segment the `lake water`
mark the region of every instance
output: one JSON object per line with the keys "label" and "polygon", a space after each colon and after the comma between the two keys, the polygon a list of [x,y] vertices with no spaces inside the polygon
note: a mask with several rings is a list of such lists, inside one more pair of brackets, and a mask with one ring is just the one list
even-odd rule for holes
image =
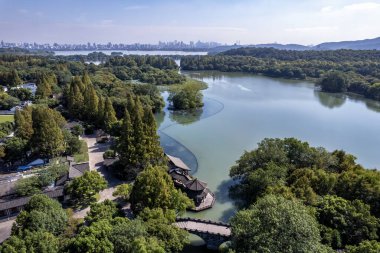
{"label": "lake water", "polygon": [[257,143],[267,137],[274,138],[295,137],[308,142],[313,146],[322,146],[331,151],[335,149],[342,149],[358,157],[358,162],[368,168],[380,168],[380,103],[372,101],[340,94],[329,94],[316,91],[313,83],[270,78],[246,74],[211,72],[192,72],[186,74],[204,81],[208,84],[209,88],[203,92],[205,105],[204,109],[189,115],[174,114],[166,109],[158,117],[161,142],[166,152],[181,157],[193,170],[194,176],[208,183],[209,188],[216,194],[216,202],[213,208],[199,213],[187,213],[188,216],[214,220],[227,221],[236,212],[232,202],[228,196],[228,188],[231,183],[228,175],[230,168],[245,150],[251,150],[257,147]]}
{"label": "lake water", "polygon": [[55,55],[61,55],[65,56],[74,55],[88,55],[89,53],[96,52],[101,52],[107,55],[111,55],[112,52],[120,52],[126,55],[207,55],[207,52],[198,52],[178,51],[140,51],[118,50],[114,49],[116,50],[105,50],[87,51],[83,50],[75,51],[54,51]]}

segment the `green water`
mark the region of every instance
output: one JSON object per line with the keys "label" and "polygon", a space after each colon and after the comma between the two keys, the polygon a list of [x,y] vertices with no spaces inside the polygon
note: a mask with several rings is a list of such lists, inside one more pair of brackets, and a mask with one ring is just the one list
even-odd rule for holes
{"label": "green water", "polygon": [[174,114],[165,109],[164,113],[159,116],[161,142],[167,152],[180,157],[193,169],[194,176],[208,183],[209,188],[216,194],[216,202],[214,208],[198,213],[186,213],[187,216],[216,220],[227,221],[235,211],[232,201],[228,198],[228,186],[232,183],[228,175],[229,169],[245,150],[250,150],[255,148],[258,142],[267,137],[295,137],[308,142],[314,146],[322,146],[330,150],[343,149],[358,157],[358,162],[369,168],[380,168],[380,104],[372,101],[340,94],[329,94],[316,91],[313,84],[308,82],[275,79],[245,74],[210,72],[192,72],[187,74],[194,78],[200,79],[206,82],[209,88],[203,92],[205,100],[205,107],[202,111],[194,112],[189,115]]}

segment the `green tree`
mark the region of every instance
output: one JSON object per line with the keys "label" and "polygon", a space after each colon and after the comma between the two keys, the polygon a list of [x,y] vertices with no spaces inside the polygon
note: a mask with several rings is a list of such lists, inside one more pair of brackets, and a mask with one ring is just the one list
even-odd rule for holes
{"label": "green tree", "polygon": [[345,75],[340,72],[333,71],[328,73],[321,79],[320,79],[319,83],[320,87],[321,85],[322,91],[331,92],[346,92],[348,87],[348,83],[346,78]]}
{"label": "green tree", "polygon": [[131,184],[122,184],[117,186],[115,192],[114,190],[113,196],[119,197],[125,201],[129,201],[129,200],[133,185]]}
{"label": "green tree", "polygon": [[31,232],[27,231],[20,237],[16,236],[12,236],[4,242],[0,248],[0,252],[5,253],[59,253],[59,241],[57,237],[50,233],[42,231],[37,231]]}
{"label": "green tree", "polygon": [[90,206],[90,210],[85,218],[85,221],[89,224],[105,219],[106,220],[111,220],[119,215],[119,211],[116,205],[113,201],[107,199],[103,202],[99,203],[92,203]]}
{"label": "green tree", "polygon": [[4,92],[0,92],[0,110],[9,110],[20,103],[19,99],[16,98],[11,96]]}
{"label": "green tree", "polygon": [[19,76],[17,70],[13,68],[11,72],[8,75],[7,81],[7,85],[12,86],[10,87],[14,87],[21,84],[22,82],[22,81]]}
{"label": "green tree", "polygon": [[172,225],[175,221],[176,214],[173,210],[164,212],[161,208],[150,209],[146,208],[139,214],[138,219],[143,220],[147,232],[150,236],[158,239],[161,245],[163,245],[165,249],[165,252],[181,252],[184,246],[189,243],[188,236],[188,232],[181,229]]}
{"label": "green tree", "polygon": [[365,241],[361,242],[358,246],[347,246],[346,251],[344,252],[351,253],[376,253],[380,252],[380,242],[373,240],[371,241]]}
{"label": "green tree", "polygon": [[112,226],[108,220],[102,220],[93,223],[89,226],[84,226],[80,229],[78,234],[73,238],[70,241],[65,252],[74,253],[80,252],[93,253],[114,253],[114,248],[113,243],[109,240],[112,230]]}
{"label": "green tree", "polygon": [[150,166],[139,174],[133,186],[130,198],[132,210],[138,213],[145,208],[155,209],[153,208],[162,208],[164,211],[173,210],[177,213],[182,213],[189,207],[193,205],[192,201],[183,193],[175,188],[172,180],[170,176],[167,172],[167,167],[152,167]]}
{"label": "green tree", "polygon": [[238,252],[322,252],[321,247],[318,225],[314,217],[309,214],[307,208],[297,201],[287,200],[278,196],[268,195],[258,200],[250,209],[240,211],[231,219],[232,241],[233,248]]}
{"label": "green tree", "polygon": [[164,155],[163,151],[160,145],[159,138],[157,134],[157,127],[155,118],[150,107],[145,107],[144,110],[143,123],[144,121],[145,139],[146,139],[145,144],[146,153],[149,158],[148,159],[150,164],[154,166],[162,164]]}
{"label": "green tree", "polygon": [[99,100],[98,96],[91,82],[88,85],[87,83],[86,89],[84,93],[84,107],[85,115],[86,119],[91,120],[96,120],[98,114]]}
{"label": "green tree", "polygon": [[32,232],[35,231],[44,232],[48,232],[57,235],[61,234],[64,231],[67,220],[67,215],[61,206],[59,202],[48,197],[45,195],[42,194],[38,195],[34,195],[24,209],[18,216],[15,223],[12,228],[12,235],[22,235],[23,231],[27,230]]}
{"label": "green tree", "polygon": [[80,206],[86,206],[96,201],[96,195],[99,191],[104,190],[107,186],[107,182],[98,172],[94,171],[89,172],[87,171],[80,177],[76,178],[69,183],[65,190],[70,195],[70,199],[75,205]]}
{"label": "green tree", "polygon": [[104,124],[105,128],[109,131],[111,128],[113,124],[117,122],[116,114],[111,101],[109,97],[107,97],[105,101],[104,110]]}
{"label": "green tree", "polygon": [[39,99],[43,99],[47,98],[52,95],[52,88],[50,83],[45,75],[42,75],[37,81],[37,88],[35,96]]}
{"label": "green tree", "polygon": [[15,137],[8,139],[5,143],[5,155],[4,159],[7,161],[13,162],[21,159],[25,157],[28,145],[27,141],[23,139],[16,137]]}
{"label": "green tree", "polygon": [[[348,244],[354,245],[359,243],[364,240],[372,240],[378,238],[377,233],[379,226],[379,222],[377,218],[371,215],[370,211],[370,207],[359,200],[349,201],[336,196],[326,195],[317,207],[318,221],[322,224],[336,231],[338,237],[335,241],[329,242],[336,248],[341,248]],[[323,232],[321,237],[324,237]]]}
{"label": "green tree", "polygon": [[34,132],[33,128],[32,113],[32,107],[28,106],[22,110],[17,110],[15,114],[15,136],[16,136],[28,141],[32,138]]}
{"label": "green tree", "polygon": [[39,154],[46,157],[54,157],[59,155],[65,151],[64,135],[57,122],[53,120],[56,116],[54,111],[48,108],[39,106],[33,109],[32,116],[34,133],[32,139],[32,145]]}

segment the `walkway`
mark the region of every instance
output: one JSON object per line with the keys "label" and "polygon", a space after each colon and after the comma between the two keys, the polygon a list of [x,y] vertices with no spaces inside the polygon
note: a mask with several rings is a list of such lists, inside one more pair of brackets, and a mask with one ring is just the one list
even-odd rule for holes
{"label": "walkway", "polygon": [[[87,143],[88,149],[90,171],[98,171],[106,180],[108,184],[107,188],[99,193],[100,197],[98,202],[102,202],[107,199],[113,200],[116,198],[112,195],[115,190],[116,186],[124,182],[116,178],[110,173],[102,166],[104,161],[103,157],[103,153],[109,148],[110,144],[108,143],[96,143],[96,135],[88,135],[83,137],[83,140]],[[89,207],[75,212],[74,218],[84,218],[90,209]]]}
{"label": "walkway", "polygon": [[229,225],[221,222],[217,222],[206,220],[195,219],[187,218],[179,218],[175,224],[178,227],[182,229],[186,230],[190,232],[195,231],[211,234],[224,236],[226,237],[230,237],[231,235],[231,230]]}
{"label": "walkway", "polygon": [[178,218],[174,224],[176,226],[200,237],[205,241],[207,248],[214,250],[218,250],[221,244],[229,240],[231,236],[231,232],[230,225],[225,223],[220,222],[216,222],[208,220],[204,220],[188,218]]}

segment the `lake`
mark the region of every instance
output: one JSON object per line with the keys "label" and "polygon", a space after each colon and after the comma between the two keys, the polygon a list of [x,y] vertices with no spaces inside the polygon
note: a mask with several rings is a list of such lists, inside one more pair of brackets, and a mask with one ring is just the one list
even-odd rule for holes
{"label": "lake", "polygon": [[98,50],[88,51],[84,50],[70,51],[54,51],[55,55],[69,56],[72,55],[88,55],[89,53],[96,52],[101,52],[107,55],[111,55],[112,52],[120,52],[126,55],[207,55],[207,52],[198,52],[178,51],[139,51],[141,50],[136,51],[122,50],[118,50],[114,49],[116,50]]}
{"label": "lake", "polygon": [[[246,74],[211,72],[191,72],[186,74],[197,79],[205,81],[209,86],[207,90],[203,91],[205,106],[202,110],[187,115],[176,113],[172,113],[165,108],[164,112],[157,116],[162,145],[168,153],[182,158],[193,171],[194,176],[208,183],[209,188],[216,194],[216,202],[213,208],[199,213],[187,213],[186,216],[215,220],[226,221],[234,214],[235,210],[232,202],[228,196],[228,188],[231,183],[229,176],[229,169],[245,150],[251,150],[257,147],[257,143],[267,137],[274,138],[294,137],[308,142],[313,146],[322,146],[331,151],[335,149],[342,149],[358,157],[358,162],[368,168],[380,168],[380,103],[364,99],[341,94],[330,94],[317,91],[311,82],[276,79]],[[165,98],[169,94],[163,93]]]}

